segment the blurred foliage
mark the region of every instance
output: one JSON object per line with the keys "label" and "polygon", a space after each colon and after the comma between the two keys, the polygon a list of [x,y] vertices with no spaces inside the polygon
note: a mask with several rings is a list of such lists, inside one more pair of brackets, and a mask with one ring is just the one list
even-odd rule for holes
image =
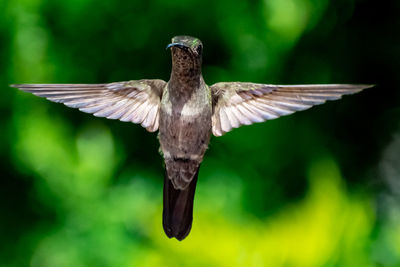
{"label": "blurred foliage", "polygon": [[[321,266],[400,266],[400,92],[400,71],[399,1],[380,3],[367,0],[341,0],[181,1],[3,0],[0,4],[0,150],[2,178],[0,182],[0,266]],[[213,138],[200,172],[192,232],[185,241],[168,240],[161,229],[163,161],[158,154],[157,137],[136,125],[94,117],[10,88],[9,83],[83,82],[92,83],[147,78],[169,79],[170,55],[164,48],[172,36],[182,34],[199,37],[204,43],[204,77],[208,83],[237,80],[270,83],[374,83],[379,86],[356,95],[281,119],[238,129],[220,138]]]}

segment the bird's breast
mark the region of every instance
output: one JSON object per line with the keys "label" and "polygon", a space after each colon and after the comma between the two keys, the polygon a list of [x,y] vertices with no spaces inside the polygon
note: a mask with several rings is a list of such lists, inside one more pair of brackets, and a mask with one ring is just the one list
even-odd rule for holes
{"label": "bird's breast", "polygon": [[181,101],[171,98],[169,92],[166,90],[161,101],[160,114],[159,138],[162,152],[165,159],[170,158],[191,159],[201,161],[206,150],[209,142],[211,131],[211,101],[207,94],[207,90],[199,90],[193,94],[187,101]]}
{"label": "bird's breast", "polygon": [[211,92],[209,87],[204,84],[204,86],[193,90],[190,94],[181,94],[183,95],[175,94],[171,94],[167,86],[163,94],[161,102],[161,107],[162,111],[171,116],[175,114],[185,119],[190,119],[197,116],[201,116],[204,112],[211,108]]}

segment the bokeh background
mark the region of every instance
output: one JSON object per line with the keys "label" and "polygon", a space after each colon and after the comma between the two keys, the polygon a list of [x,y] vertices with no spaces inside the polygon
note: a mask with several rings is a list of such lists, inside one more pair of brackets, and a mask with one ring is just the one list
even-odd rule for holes
{"label": "bokeh background", "polygon": [[[0,266],[308,266],[400,266],[400,37],[400,1],[338,0],[220,0],[156,1],[94,0],[1,0],[0,8]],[[201,168],[196,197],[192,232],[184,242],[167,239],[161,227],[163,170],[156,133],[151,134],[137,125],[98,118],[8,87],[9,83],[97,83],[146,78],[169,79],[170,53],[164,49],[172,36],[183,34],[199,37],[204,43],[204,77],[208,84],[223,81],[245,81],[285,84],[316,83],[374,83],[376,87],[355,95],[266,123],[243,127],[218,138],[213,138]]]}

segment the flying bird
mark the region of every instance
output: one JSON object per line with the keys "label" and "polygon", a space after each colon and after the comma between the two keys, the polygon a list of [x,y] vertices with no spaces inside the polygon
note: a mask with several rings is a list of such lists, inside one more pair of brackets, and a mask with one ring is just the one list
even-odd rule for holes
{"label": "flying bird", "polygon": [[67,106],[101,117],[139,124],[151,132],[158,131],[161,153],[165,163],[165,172],[163,196],[163,227],[167,237],[182,240],[189,234],[192,225],[193,203],[199,168],[210,141],[210,135],[219,136],[241,126],[273,119],[321,104],[328,100],[337,100],[343,95],[356,93],[373,85],[339,84],[288,85],[277,85],[246,82],[220,82],[210,86],[205,83],[202,74],[202,62],[203,44],[199,39],[188,36],[175,36],[166,48],[171,50],[172,60],[172,68],[169,82],[158,79],[148,79],[98,84],[15,84],[11,86],[55,102],[63,103]]}

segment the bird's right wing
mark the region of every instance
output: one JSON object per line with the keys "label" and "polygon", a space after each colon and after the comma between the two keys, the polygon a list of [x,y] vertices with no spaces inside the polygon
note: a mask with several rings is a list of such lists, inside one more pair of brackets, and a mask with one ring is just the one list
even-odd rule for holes
{"label": "bird's right wing", "polygon": [[153,132],[157,130],[159,125],[159,113],[160,101],[166,82],[162,80],[138,80],[100,84],[15,84],[11,86],[36,95],[42,97],[44,97],[51,101],[63,103],[67,106],[78,109],[84,112],[94,114],[95,116],[102,117],[140,124],[149,131]]}
{"label": "bird's right wing", "polygon": [[241,126],[273,119],[298,111],[307,109],[315,105],[321,104],[328,100],[334,100],[338,99],[343,95],[356,93],[366,88],[372,87],[374,85],[337,84],[293,85],[279,85],[263,84],[240,82],[223,82],[214,84],[210,87],[213,95],[212,131],[215,136],[219,136]]}

